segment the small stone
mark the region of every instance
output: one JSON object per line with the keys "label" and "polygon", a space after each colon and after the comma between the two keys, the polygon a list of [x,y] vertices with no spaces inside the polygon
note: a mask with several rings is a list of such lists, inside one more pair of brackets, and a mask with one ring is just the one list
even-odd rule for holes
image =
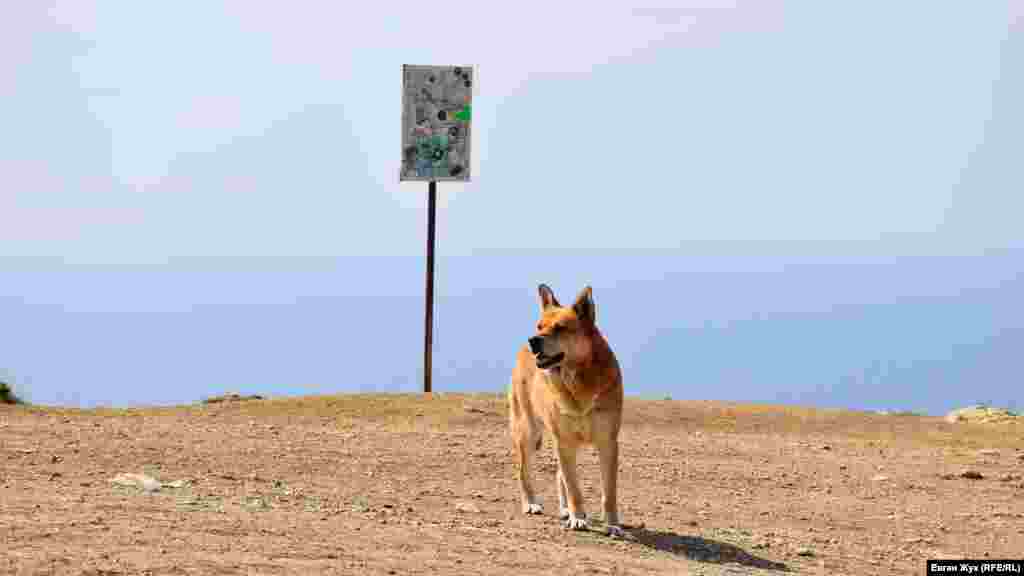
{"label": "small stone", "polygon": [[154,492],[160,490],[161,483],[152,477],[142,474],[123,473],[113,478],[109,481],[116,485],[127,487],[132,487],[139,488],[146,492]]}
{"label": "small stone", "polygon": [[872,478],[872,481],[878,482],[882,482],[887,481],[891,478],[885,475],[877,475]]}
{"label": "small stone", "polygon": [[807,557],[814,557],[815,555],[814,551],[809,548],[801,548],[796,551],[798,556]]}
{"label": "small stone", "polygon": [[984,478],[983,474],[975,470],[968,469],[961,472],[960,475],[961,478],[979,480]]}
{"label": "small stone", "polygon": [[454,505],[457,512],[468,513],[479,513],[482,511],[475,504],[468,502],[458,502]]}

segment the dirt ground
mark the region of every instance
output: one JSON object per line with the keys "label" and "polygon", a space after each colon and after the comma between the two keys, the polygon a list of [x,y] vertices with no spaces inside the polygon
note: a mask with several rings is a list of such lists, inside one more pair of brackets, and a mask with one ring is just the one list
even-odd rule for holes
{"label": "dirt ground", "polygon": [[[543,517],[520,514],[503,395],[348,395],[226,402],[181,407],[95,410],[0,406],[0,573],[5,574],[620,574],[881,574],[923,574],[926,558],[1021,558],[1024,552],[1024,424],[949,424],[940,418],[713,402],[627,400],[626,423],[621,436],[620,511],[629,528],[623,541],[605,536],[597,519],[591,532],[563,531],[556,517],[555,466],[549,439],[533,468],[535,483],[547,509]],[[588,512],[597,516],[601,497],[596,457],[588,450],[579,458]],[[111,483],[121,473],[145,473],[166,484],[156,492]],[[980,480],[962,477],[966,470],[982,474]]]}

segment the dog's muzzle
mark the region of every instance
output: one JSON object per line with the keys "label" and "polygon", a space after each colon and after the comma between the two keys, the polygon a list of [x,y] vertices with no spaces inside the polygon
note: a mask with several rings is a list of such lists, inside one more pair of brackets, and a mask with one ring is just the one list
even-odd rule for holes
{"label": "dog's muzzle", "polygon": [[543,369],[547,369],[557,365],[564,359],[564,353],[560,352],[552,357],[545,354],[543,348],[543,337],[535,336],[528,339],[531,352],[534,354],[537,367]]}
{"label": "dog's muzzle", "polygon": [[553,356],[537,355],[536,360],[537,366],[542,369],[548,369],[557,366],[564,359],[565,353],[560,352]]}
{"label": "dog's muzzle", "polygon": [[543,338],[539,336],[532,336],[528,341],[530,348],[531,352],[535,355],[540,355],[543,350]]}

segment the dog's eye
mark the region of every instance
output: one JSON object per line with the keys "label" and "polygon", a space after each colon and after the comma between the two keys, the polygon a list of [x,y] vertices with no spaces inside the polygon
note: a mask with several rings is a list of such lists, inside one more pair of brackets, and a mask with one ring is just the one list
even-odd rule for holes
{"label": "dog's eye", "polygon": [[562,332],[565,328],[565,326],[560,324],[556,324],[554,327],[554,332],[559,333],[557,332]]}

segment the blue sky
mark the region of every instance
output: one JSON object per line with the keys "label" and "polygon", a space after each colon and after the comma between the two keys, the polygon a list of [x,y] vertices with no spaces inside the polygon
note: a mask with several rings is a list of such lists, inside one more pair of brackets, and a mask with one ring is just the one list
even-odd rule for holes
{"label": "blue sky", "polygon": [[1024,112],[1024,6],[1023,2],[705,2],[447,4],[443,14],[419,4],[379,2],[357,8],[337,3],[182,2],[164,6],[122,2],[17,3],[0,20],[0,319],[0,369],[36,402],[86,405],[185,402],[226,389],[289,393],[418,389],[421,359],[425,185],[397,183],[402,63],[477,64],[474,115],[476,170],[472,184],[439,186],[436,389],[502,390],[514,351],[534,321],[536,282],[550,282],[564,298],[592,283],[604,327],[627,368],[627,386],[637,394],[938,410],[973,401],[1020,402],[1021,304]]}

